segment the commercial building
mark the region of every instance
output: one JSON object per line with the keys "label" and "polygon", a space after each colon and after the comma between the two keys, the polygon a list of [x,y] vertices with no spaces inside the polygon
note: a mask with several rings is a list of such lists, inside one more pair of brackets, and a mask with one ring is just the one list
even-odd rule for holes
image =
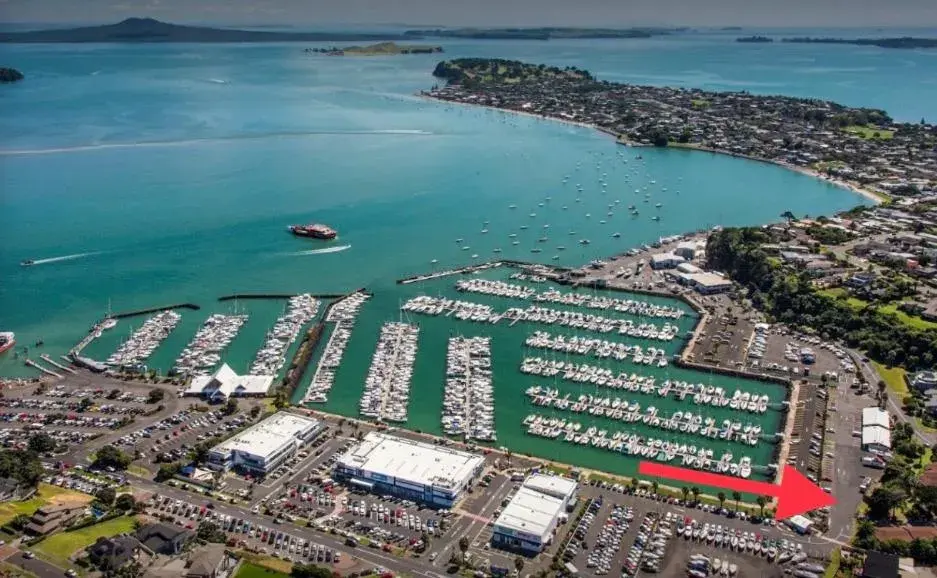
{"label": "commercial building", "polygon": [[539,553],[552,542],[555,531],[561,520],[565,519],[567,506],[575,500],[578,486],[575,481],[564,478],[542,474],[534,474],[527,479],[516,492],[495,522],[492,531],[491,544],[500,548],[532,554]]}
{"label": "commercial building", "polygon": [[937,388],[937,371],[920,371],[914,375],[912,382],[912,386],[921,393],[926,393]]}
{"label": "commercial building", "polygon": [[676,280],[683,285],[690,286],[699,293],[705,295],[724,293],[732,288],[732,281],[715,273],[707,272],[689,273],[681,272],[679,270],[672,275]]}
{"label": "commercial building", "polygon": [[458,500],[462,493],[481,472],[484,466],[484,458],[478,455],[445,447],[371,431],[365,436],[364,440],[340,457],[335,463],[333,477],[380,494],[390,494],[425,503],[432,506],[449,508]]}
{"label": "commercial building", "polygon": [[209,376],[197,376],[193,377],[184,395],[195,396],[200,396],[212,401],[224,401],[231,397],[243,397],[250,396],[261,397],[266,395],[274,380],[274,376],[268,375],[238,375],[226,363]]}
{"label": "commercial building", "polygon": [[863,450],[877,452],[885,452],[889,451],[891,447],[890,432],[890,421],[889,414],[885,411],[877,407],[867,407],[862,410],[862,429],[861,442]]}
{"label": "commercial building", "polygon": [[800,515],[795,515],[785,520],[785,523],[792,529],[799,534],[804,535],[808,533],[813,525],[813,522],[809,519]]}
{"label": "commercial building", "polygon": [[651,267],[656,270],[667,269],[671,269],[686,261],[684,258],[672,253],[659,253],[661,254],[656,254],[651,257],[650,262]]}
{"label": "commercial building", "polygon": [[295,454],[300,446],[314,438],[322,428],[319,421],[308,417],[286,412],[279,412],[212,448],[209,453],[207,466],[216,470],[234,469],[262,476],[275,469],[285,461]]}

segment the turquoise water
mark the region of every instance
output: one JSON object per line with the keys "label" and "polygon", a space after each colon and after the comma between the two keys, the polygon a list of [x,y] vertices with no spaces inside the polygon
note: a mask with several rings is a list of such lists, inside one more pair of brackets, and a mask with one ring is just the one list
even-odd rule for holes
{"label": "turquoise water", "polygon": [[[592,130],[431,102],[413,96],[418,90],[432,87],[436,56],[363,60],[305,56],[299,46],[7,46],[8,62],[27,73],[28,81],[0,89],[0,329],[16,331],[20,345],[42,339],[53,357],[66,352],[110,306],[115,312],[182,302],[199,303],[201,311],[182,311],[183,322],[149,361],[166,370],[209,313],[230,311],[234,303],[216,300],[232,292],[337,292],[365,286],[378,294],[363,311],[328,408],[353,415],[380,324],[398,317],[399,304],[408,294],[393,279],[422,271],[493,258],[493,249],[526,261],[543,224],[550,224],[557,243],[568,247],[557,262],[574,266],[670,234],[716,225],[763,224],[789,209],[796,214],[830,214],[863,201],[843,190],[770,165],[688,151],[642,150],[643,160]],[[588,68],[604,79],[829,97],[847,103],[886,107],[896,117],[916,120],[937,112],[937,59],[933,53],[803,45],[740,46],[722,34],[656,40],[445,43],[447,56],[496,56]],[[523,451],[557,451],[520,433],[520,419],[529,411],[521,393],[531,380],[516,373],[527,328],[493,328],[495,364],[503,364],[504,382],[497,383],[499,441]],[[421,355],[418,357],[409,427],[437,431],[442,385],[439,373],[450,330],[470,334],[480,328],[421,318]],[[282,310],[283,302],[239,302],[251,316],[225,357],[236,370],[246,370],[268,327]],[[335,226],[341,235],[332,245],[292,238],[284,227],[293,222],[322,221]],[[98,358],[106,357],[142,318],[124,321],[87,351]],[[0,375],[30,375],[9,353],[0,358]],[[585,465],[601,464],[605,454],[583,451]],[[529,223],[515,249],[506,235]],[[450,292],[451,280],[427,285],[424,290]],[[310,248],[349,246],[331,254],[308,254]],[[631,218],[624,207],[636,203],[642,215]],[[464,252],[454,242],[461,237],[473,248]],[[563,243],[557,239],[568,229],[578,232]],[[19,267],[22,259],[41,262],[30,268]],[[582,237],[592,241],[586,248],[572,241]],[[650,220],[660,202],[661,222]],[[608,218],[608,204],[622,201]],[[574,184],[584,186],[577,204]]]}

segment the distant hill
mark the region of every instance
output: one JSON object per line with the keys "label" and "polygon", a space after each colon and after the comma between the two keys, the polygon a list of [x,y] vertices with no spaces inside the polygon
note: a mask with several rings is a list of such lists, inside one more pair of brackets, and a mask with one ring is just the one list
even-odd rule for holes
{"label": "distant hill", "polygon": [[762,36],[749,36],[747,37],[740,37],[736,39],[736,42],[743,43],[769,43],[773,42],[773,38]]}
{"label": "distant hill", "polygon": [[333,56],[386,56],[408,54],[428,54],[441,53],[445,50],[440,46],[420,45],[402,45],[392,42],[382,42],[366,46],[356,46],[321,48],[308,48],[303,52],[310,53],[318,53]]}
{"label": "distant hill", "polygon": [[165,43],[182,42],[205,43],[243,43],[309,41],[373,41],[410,39],[414,37],[393,34],[314,32],[280,32],[218,28],[172,24],[149,18],[129,18],[115,24],[74,28],[0,33],[0,42],[11,43]]}
{"label": "distant hill", "polygon": [[404,33],[411,37],[431,37],[510,40],[593,39],[636,38],[648,38],[656,36],[669,34],[680,29],[650,28],[631,28],[625,29],[591,28],[541,27],[539,28],[462,28],[440,29],[423,29],[409,30]]}
{"label": "distant hill", "polygon": [[11,83],[19,81],[24,79],[24,75],[19,71],[13,68],[4,67],[0,67],[0,83]]}
{"label": "distant hill", "polygon": [[831,38],[816,38],[805,37],[801,38],[784,38],[782,42],[793,43],[824,44],[842,44],[866,46],[875,46],[885,48],[909,49],[922,48],[937,48],[937,38],[922,38],[908,37],[886,38],[869,38],[853,39]]}

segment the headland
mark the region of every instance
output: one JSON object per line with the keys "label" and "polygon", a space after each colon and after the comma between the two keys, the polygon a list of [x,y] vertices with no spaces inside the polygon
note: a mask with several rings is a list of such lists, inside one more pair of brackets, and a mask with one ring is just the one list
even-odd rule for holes
{"label": "headland", "polygon": [[0,83],[11,83],[20,81],[24,79],[24,75],[19,71],[13,68],[6,67],[2,67],[0,70]]}
{"label": "headland", "polygon": [[879,38],[861,38],[855,39],[833,38],[796,37],[794,38],[784,38],[781,42],[791,43],[814,44],[835,44],[865,46],[873,46],[883,48],[904,49],[937,48],[937,38],[903,37]]}
{"label": "headland", "polygon": [[770,95],[631,85],[598,80],[587,71],[573,67],[559,68],[506,60],[473,58],[440,62],[432,73],[447,82],[421,94],[441,101],[484,106],[590,126],[616,136],[624,144],[701,150],[762,161],[830,180],[876,202],[889,198],[890,193],[914,188],[909,178],[934,178],[922,160],[936,160],[932,145],[935,126],[925,123],[897,123],[884,110],[850,107],[830,101]]}
{"label": "headland", "polygon": [[308,48],[303,51],[312,54],[323,54],[329,56],[389,56],[409,54],[433,54],[445,52],[441,46],[423,45],[404,45],[393,42],[382,42],[374,44],[362,46],[333,47],[325,48]]}
{"label": "headland", "polygon": [[624,29],[606,28],[546,27],[528,28],[469,28],[421,29],[409,30],[404,34],[415,37],[433,37],[471,39],[504,40],[540,40],[563,39],[604,39],[627,38],[650,38],[680,31],[680,28],[628,28]]}

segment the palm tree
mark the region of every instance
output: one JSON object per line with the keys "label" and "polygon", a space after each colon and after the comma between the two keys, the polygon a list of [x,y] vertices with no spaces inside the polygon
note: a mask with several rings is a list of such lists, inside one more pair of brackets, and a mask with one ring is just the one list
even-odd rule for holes
{"label": "palm tree", "polygon": [[723,507],[726,499],[726,494],[723,492],[719,492],[717,495],[718,501],[719,499],[720,509],[724,508]]}
{"label": "palm tree", "polygon": [[657,495],[659,487],[659,484],[656,480],[652,482],[652,491],[654,495]]}
{"label": "palm tree", "polygon": [[517,572],[519,576],[520,574],[523,569],[525,565],[525,561],[520,556],[516,556],[514,560],[514,565]]}
{"label": "palm tree", "polygon": [[761,517],[764,517],[764,512],[765,504],[766,506],[768,499],[764,496],[759,496],[756,498],[756,502],[760,508],[760,513]]}
{"label": "palm tree", "polygon": [[461,553],[462,562],[464,565],[465,559],[465,555],[469,547],[470,543],[467,537],[465,535],[459,539],[458,546]]}
{"label": "palm tree", "polygon": [[733,491],[732,495],[734,502],[735,500],[736,508],[737,513],[739,509],[739,503],[741,498],[741,494],[737,491]]}
{"label": "palm tree", "polygon": [[698,487],[694,486],[690,490],[694,497],[694,501],[697,502],[699,501],[700,490]]}
{"label": "palm tree", "polygon": [[639,480],[636,478],[631,478],[631,482],[630,483],[632,490],[632,492],[634,492],[638,489],[639,485]]}
{"label": "palm tree", "polygon": [[686,486],[682,486],[681,489],[682,498],[684,503],[687,502],[687,498],[690,491]]}

